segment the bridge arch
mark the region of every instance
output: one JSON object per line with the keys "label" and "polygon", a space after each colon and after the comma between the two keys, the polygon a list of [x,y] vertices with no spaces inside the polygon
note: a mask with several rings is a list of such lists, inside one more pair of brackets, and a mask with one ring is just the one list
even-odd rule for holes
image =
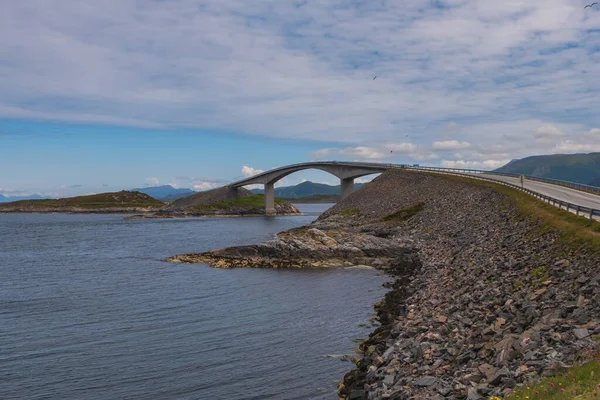
{"label": "bridge arch", "polygon": [[265,209],[267,215],[271,215],[275,214],[274,192],[274,184],[288,175],[302,170],[311,169],[317,169],[331,174],[340,179],[341,189],[341,197],[344,198],[351,194],[354,190],[354,179],[367,175],[383,172],[390,167],[380,164],[359,163],[327,161],[329,162],[314,162],[291,165],[270,170],[243,180],[235,182],[230,185],[235,188],[255,184],[264,184]]}

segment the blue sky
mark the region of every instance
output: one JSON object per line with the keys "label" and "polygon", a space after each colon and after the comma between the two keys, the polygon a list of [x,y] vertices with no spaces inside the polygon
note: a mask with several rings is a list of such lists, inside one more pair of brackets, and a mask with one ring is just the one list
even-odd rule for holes
{"label": "blue sky", "polygon": [[[160,184],[207,189],[256,172],[290,163],[321,159],[385,161],[404,162],[489,169],[503,165],[510,159],[539,154],[600,151],[600,114],[597,110],[600,86],[600,8],[583,8],[585,1],[565,0],[495,2],[468,0],[373,2],[333,0],[310,1],[176,0],[164,1],[106,0],[101,2],[29,0],[25,2],[0,0],[0,194],[15,195],[34,193],[62,196]],[[308,170],[289,176],[283,184],[293,184],[305,179],[334,183],[335,178]]]}

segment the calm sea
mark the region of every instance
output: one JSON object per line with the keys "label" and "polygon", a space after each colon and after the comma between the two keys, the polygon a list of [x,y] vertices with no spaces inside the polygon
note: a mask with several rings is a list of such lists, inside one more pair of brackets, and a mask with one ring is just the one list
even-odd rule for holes
{"label": "calm sea", "polygon": [[293,217],[154,220],[124,221],[122,215],[0,215],[0,399],[336,399],[336,383],[352,365],[325,355],[352,353],[355,347],[352,339],[367,337],[371,328],[361,327],[373,314],[373,304],[384,296],[383,277],[373,270],[347,269],[283,270],[261,269],[212,269],[203,264],[189,265],[166,263],[160,260],[172,255],[264,241],[280,231],[307,224],[326,209],[327,205],[299,205],[306,215]]}

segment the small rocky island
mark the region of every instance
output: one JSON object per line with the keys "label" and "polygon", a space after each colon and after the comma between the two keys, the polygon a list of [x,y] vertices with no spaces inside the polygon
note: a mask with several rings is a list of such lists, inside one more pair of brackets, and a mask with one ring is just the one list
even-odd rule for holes
{"label": "small rocky island", "polygon": [[[243,188],[234,188],[227,186],[198,193],[178,200],[161,208],[151,215],[137,215],[128,217],[128,219],[151,218],[176,218],[193,217],[216,216],[254,216],[265,215],[265,206],[264,195],[260,194],[255,194],[248,190]],[[288,201],[276,198],[275,203],[276,215],[295,215],[302,213]]]}
{"label": "small rocky island", "polygon": [[122,191],[120,192],[112,192],[58,199],[25,200],[0,204],[0,213],[109,213],[145,213],[157,211],[166,204],[148,195],[140,192],[132,191]]}
{"label": "small rocky island", "polygon": [[280,233],[275,239],[256,245],[234,247],[201,253],[175,256],[166,261],[185,263],[206,263],[219,268],[244,267],[296,268],[368,265],[384,270],[395,279],[386,285],[391,289],[375,307],[380,325],[359,348],[361,358],[339,384],[340,398],[353,400],[464,399],[473,400],[507,396],[517,388],[539,378],[564,374],[589,356],[589,350],[597,348],[600,332],[600,225],[579,220],[514,189],[462,178],[407,171],[388,171],[334,206],[308,226]]}
{"label": "small rocky island", "polygon": [[[256,216],[265,214],[263,194],[255,194],[248,190],[241,188],[222,187],[217,189],[198,193],[168,204],[158,200],[146,194],[135,191],[126,191],[97,194],[58,199],[26,200],[0,204],[0,213],[79,213],[92,214],[109,213],[136,214],[125,219],[198,217],[207,216]],[[280,199],[275,199],[276,215],[297,215],[302,213],[288,201]]]}

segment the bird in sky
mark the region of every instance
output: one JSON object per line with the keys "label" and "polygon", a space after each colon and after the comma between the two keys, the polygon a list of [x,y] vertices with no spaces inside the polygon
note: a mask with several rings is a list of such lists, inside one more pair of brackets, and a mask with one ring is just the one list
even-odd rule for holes
{"label": "bird in sky", "polygon": [[374,76],[373,80],[375,80],[377,77],[378,76]]}
{"label": "bird in sky", "polygon": [[584,7],[584,9],[590,7],[594,7],[592,6],[599,4],[596,2],[589,4]]}

